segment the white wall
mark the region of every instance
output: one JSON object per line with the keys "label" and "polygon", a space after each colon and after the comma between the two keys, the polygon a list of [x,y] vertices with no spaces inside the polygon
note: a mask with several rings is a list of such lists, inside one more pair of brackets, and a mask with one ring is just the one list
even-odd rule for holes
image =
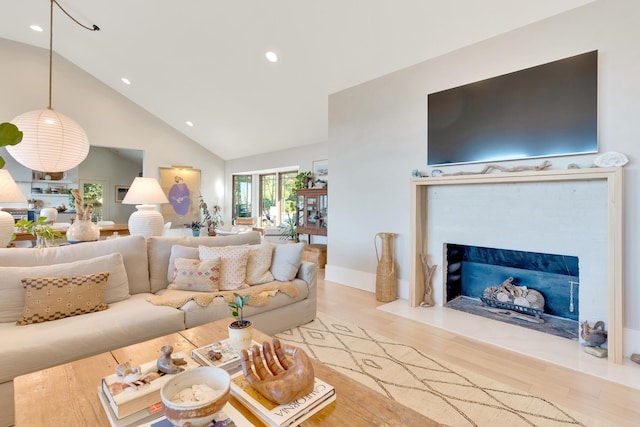
{"label": "white wall", "polygon": [[[137,149],[144,151],[143,176],[159,178],[159,167],[169,167],[173,165],[189,165],[201,170],[201,191],[207,200],[215,200],[224,189],[224,161],[102,83],[64,59],[54,54],[53,75],[53,108],[74,119],[85,129],[91,144],[96,146]],[[10,121],[16,116],[25,112],[48,107],[48,51],[0,38],[0,56],[3,64],[0,68],[0,91],[2,98],[0,105],[0,121]]]}
{"label": "white wall", "polygon": [[[599,130],[600,152],[615,151],[625,153],[631,160],[625,168],[625,321],[626,351],[640,352],[640,312],[637,308],[640,292],[637,282],[639,273],[636,261],[640,251],[637,226],[640,177],[638,171],[640,128],[635,124],[640,110],[640,54],[638,50],[640,3],[634,0],[603,0],[422,63],[332,95],[329,100],[329,156],[331,164],[331,226],[326,279],[370,290],[375,288],[376,257],[373,242],[375,234],[382,231],[398,233],[397,250],[400,295],[407,295],[409,259],[409,181],[412,168],[426,170],[426,94],[597,49],[599,53]],[[564,168],[568,162],[591,164],[593,156],[588,157],[552,159],[553,168]],[[448,170],[481,171],[482,165],[469,165]],[[538,164],[542,160],[538,159],[528,164]]]}

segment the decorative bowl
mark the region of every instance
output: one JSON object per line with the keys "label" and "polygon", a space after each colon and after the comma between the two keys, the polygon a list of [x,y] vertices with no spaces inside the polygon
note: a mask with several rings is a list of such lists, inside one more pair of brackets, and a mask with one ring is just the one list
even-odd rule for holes
{"label": "decorative bowl", "polygon": [[[214,414],[222,410],[229,398],[230,392],[230,376],[224,369],[212,367],[197,367],[176,375],[162,386],[160,393],[165,415],[169,421],[178,427],[198,427],[208,425],[212,420]],[[178,403],[174,401],[175,396],[180,393],[184,394],[186,390],[199,385],[205,385],[216,391],[215,396],[195,402]]]}

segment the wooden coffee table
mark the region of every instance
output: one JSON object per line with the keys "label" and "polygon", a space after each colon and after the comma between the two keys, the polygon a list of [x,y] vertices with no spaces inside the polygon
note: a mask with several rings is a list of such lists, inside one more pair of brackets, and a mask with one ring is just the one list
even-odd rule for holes
{"label": "wooden coffee table", "polygon": [[[233,319],[229,318],[87,358],[21,376],[14,378],[15,427],[48,426],[110,426],[96,392],[102,377],[114,372],[117,365],[126,361],[136,365],[158,358],[161,354],[160,348],[165,345],[172,345],[175,352],[183,352],[189,355],[193,349],[227,338],[227,326]],[[315,375],[334,386],[336,390],[336,401],[320,411],[301,425],[310,426],[438,426],[436,422],[386,397],[332,369],[314,360]],[[265,425],[232,397],[231,402],[240,412],[256,426]],[[254,329],[254,340],[259,342],[270,340],[268,336]]]}

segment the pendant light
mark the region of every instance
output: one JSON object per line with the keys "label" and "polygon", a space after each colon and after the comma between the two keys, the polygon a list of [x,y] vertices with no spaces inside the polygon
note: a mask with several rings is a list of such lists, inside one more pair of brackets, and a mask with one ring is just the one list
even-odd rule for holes
{"label": "pendant light", "polygon": [[24,134],[22,142],[18,145],[6,147],[9,154],[18,162],[32,170],[47,172],[64,172],[77,166],[87,157],[89,150],[89,142],[86,134],[82,127],[72,119],[52,109],[52,73],[53,51],[53,7],[54,3],[69,17],[80,26],[91,31],[99,31],[99,26],[87,27],[80,23],[65,11],[56,0],[50,0],[50,32],[49,55],[49,108],[27,112],[16,117],[12,121]]}

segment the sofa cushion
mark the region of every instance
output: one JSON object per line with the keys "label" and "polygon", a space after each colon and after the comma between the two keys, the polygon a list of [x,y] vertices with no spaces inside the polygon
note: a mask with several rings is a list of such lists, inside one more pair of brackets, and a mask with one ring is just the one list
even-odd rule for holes
{"label": "sofa cushion", "polygon": [[175,263],[177,258],[195,259],[199,259],[199,251],[198,247],[193,247],[178,245],[173,245],[171,249],[168,268],[167,275],[167,279],[169,283],[173,283],[175,271]]}
{"label": "sofa cushion", "polygon": [[[129,298],[129,284],[122,256],[119,252],[111,254],[89,259],[72,262],[39,266],[33,266],[27,269],[23,267],[0,267],[0,318],[0,322],[15,322],[21,315],[25,304],[24,297],[25,292],[21,279],[27,276],[35,277],[67,276],[93,274],[105,271],[110,272],[104,296],[104,302],[109,304]],[[32,252],[39,252],[31,249]]]}
{"label": "sofa cushion", "polygon": [[30,277],[22,279],[25,290],[25,304],[21,318],[15,323],[19,325],[26,325],[45,322],[88,313],[106,310],[109,306],[103,302],[105,289],[109,272],[102,272],[97,274],[57,277]]}
{"label": "sofa cushion", "polygon": [[175,262],[174,274],[172,282],[169,286],[169,289],[175,289],[205,292],[218,292],[219,286],[221,267],[221,258],[216,258],[205,260],[182,258],[177,258]]}
{"label": "sofa cushion", "polygon": [[54,366],[179,331],[184,329],[184,314],[179,310],[170,307],[153,305],[145,301],[151,294],[133,294],[127,299],[110,305],[108,310],[31,325],[17,326],[13,323],[0,323],[0,335],[4,342],[11,344],[0,346],[0,382],[9,381],[15,377],[27,373]]}
{"label": "sofa cushion", "polygon": [[252,246],[250,249],[247,265],[246,277],[245,282],[249,285],[256,285],[270,282],[274,280],[273,275],[270,270],[273,253],[273,245],[266,243],[261,243],[263,244]]}
{"label": "sofa cushion", "polygon": [[145,238],[140,235],[132,235],[106,240],[102,240],[40,249],[26,248],[0,248],[0,266],[27,267],[66,263],[93,258],[107,254],[121,253],[129,284],[129,293],[133,294],[150,291],[149,274]]}
{"label": "sofa cushion", "polygon": [[199,245],[199,259],[204,260],[219,258],[221,261],[221,269],[219,290],[234,290],[241,289],[247,286],[245,282],[247,265],[250,248],[249,246],[237,246],[211,247]]}
{"label": "sofa cushion", "polygon": [[275,279],[279,281],[290,281],[294,279],[300,267],[302,260],[302,256],[304,244],[302,243],[289,243],[287,244],[278,244],[274,245],[274,252],[271,267],[271,271]]}
{"label": "sofa cushion", "polygon": [[[260,232],[252,231],[251,232],[230,236],[203,236],[199,237],[183,236],[151,236],[146,240],[149,266],[149,278],[151,285],[151,291],[154,293],[162,289],[167,288],[169,281],[167,275],[171,250],[174,245],[178,245],[198,248],[199,245],[214,246],[222,246],[250,244],[248,245],[260,244],[261,240]],[[187,258],[198,258],[198,256],[189,257],[185,256]]]}

